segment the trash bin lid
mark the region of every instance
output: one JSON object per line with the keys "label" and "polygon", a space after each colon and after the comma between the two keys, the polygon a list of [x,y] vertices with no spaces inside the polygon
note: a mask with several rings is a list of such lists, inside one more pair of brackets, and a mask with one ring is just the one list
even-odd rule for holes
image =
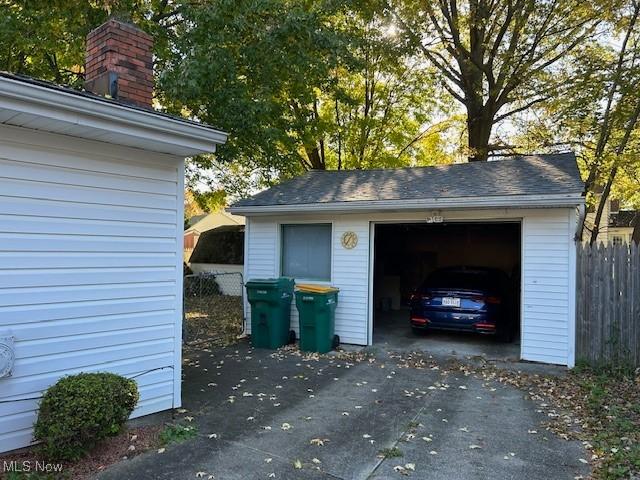
{"label": "trash bin lid", "polygon": [[296,284],[296,290],[298,291],[312,293],[329,293],[338,292],[339,290],[338,288],[330,286],[313,284]]}
{"label": "trash bin lid", "polygon": [[246,282],[246,286],[252,288],[274,288],[287,287],[291,288],[294,280],[284,277],[280,277],[278,278],[256,279],[252,279]]}

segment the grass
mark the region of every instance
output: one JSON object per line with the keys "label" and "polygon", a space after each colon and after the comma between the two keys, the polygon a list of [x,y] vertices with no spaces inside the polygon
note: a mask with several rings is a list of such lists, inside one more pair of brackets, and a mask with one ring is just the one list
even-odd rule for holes
{"label": "grass", "polygon": [[180,443],[196,436],[197,434],[197,428],[194,426],[186,426],[178,424],[170,424],[172,425],[167,425],[161,433],[159,438],[161,445],[167,445],[175,443]]}
{"label": "grass", "polygon": [[576,378],[585,395],[585,405],[591,424],[589,441],[593,446],[593,450],[600,460],[594,473],[594,477],[609,480],[633,478],[640,473],[640,377],[636,378],[633,370],[623,367],[612,368],[604,367],[593,369],[582,366],[571,376]]}
{"label": "grass", "polygon": [[185,297],[185,323],[187,339],[190,342],[198,342],[204,340],[215,340],[214,343],[223,346],[231,345],[237,342],[237,336],[242,333],[243,325],[242,297],[219,295],[210,295],[199,297]]}
{"label": "grass", "polygon": [[378,455],[379,456],[385,458],[394,458],[401,457],[403,456],[403,452],[397,447],[393,447],[391,448],[386,448],[379,450]]}

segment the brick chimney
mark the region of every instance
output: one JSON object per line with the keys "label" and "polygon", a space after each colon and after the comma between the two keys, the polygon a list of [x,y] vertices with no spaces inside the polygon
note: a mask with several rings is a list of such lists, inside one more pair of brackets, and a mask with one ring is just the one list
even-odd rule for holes
{"label": "brick chimney", "polygon": [[122,22],[115,19],[111,19],[87,34],[85,66],[85,89],[96,94],[108,96],[121,101],[146,108],[152,108],[153,86],[153,60],[152,55],[153,41],[152,37],[132,24]]}

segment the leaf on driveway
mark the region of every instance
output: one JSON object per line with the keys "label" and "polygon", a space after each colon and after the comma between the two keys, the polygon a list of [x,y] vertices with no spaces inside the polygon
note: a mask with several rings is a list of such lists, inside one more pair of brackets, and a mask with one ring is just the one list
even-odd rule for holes
{"label": "leaf on driveway", "polygon": [[302,462],[298,459],[296,459],[293,463],[294,468],[298,469],[302,469],[303,467],[303,466]]}
{"label": "leaf on driveway", "polygon": [[287,424],[286,422],[282,424],[281,427],[282,430],[286,431],[292,428],[292,427],[288,422]]}
{"label": "leaf on driveway", "polygon": [[479,445],[477,445],[473,444],[468,447],[471,449],[479,449],[483,448]]}
{"label": "leaf on driveway", "polygon": [[266,463],[268,464],[272,462],[272,458],[265,458],[264,462],[265,460],[265,464]]}
{"label": "leaf on driveway", "polygon": [[328,442],[329,440],[325,438],[326,439],[316,438],[315,438],[310,440],[310,444],[313,445],[320,446],[324,446],[325,442]]}

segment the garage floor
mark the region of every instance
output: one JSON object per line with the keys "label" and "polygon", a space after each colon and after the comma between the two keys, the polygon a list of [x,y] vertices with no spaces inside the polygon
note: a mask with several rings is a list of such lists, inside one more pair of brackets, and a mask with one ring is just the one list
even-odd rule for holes
{"label": "garage floor", "polygon": [[422,351],[439,356],[450,355],[465,357],[470,356],[482,356],[488,360],[509,361],[519,361],[520,349],[519,339],[511,343],[501,343],[491,336],[456,332],[432,331],[419,336],[413,333],[408,321],[409,315],[408,310],[386,311],[375,312],[373,345],[382,345],[388,349],[395,349],[405,351]]}

